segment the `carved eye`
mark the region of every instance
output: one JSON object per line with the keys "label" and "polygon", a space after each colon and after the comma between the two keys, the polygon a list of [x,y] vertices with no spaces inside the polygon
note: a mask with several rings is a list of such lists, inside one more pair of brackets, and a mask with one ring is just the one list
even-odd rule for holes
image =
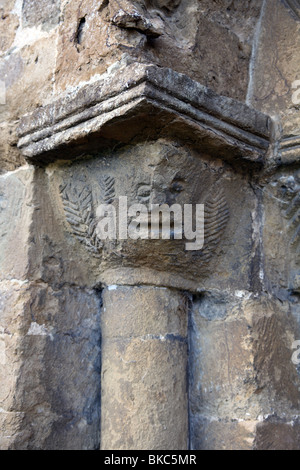
{"label": "carved eye", "polygon": [[174,194],[178,194],[184,191],[185,187],[185,179],[181,177],[180,173],[179,175],[178,173],[172,181],[170,187],[170,192]]}
{"label": "carved eye", "polygon": [[148,202],[150,198],[151,190],[151,186],[147,185],[143,185],[138,188],[137,195],[138,199],[143,202]]}
{"label": "carved eye", "polygon": [[184,189],[184,187],[178,182],[174,182],[171,187],[171,192],[175,193],[179,193],[183,191]]}

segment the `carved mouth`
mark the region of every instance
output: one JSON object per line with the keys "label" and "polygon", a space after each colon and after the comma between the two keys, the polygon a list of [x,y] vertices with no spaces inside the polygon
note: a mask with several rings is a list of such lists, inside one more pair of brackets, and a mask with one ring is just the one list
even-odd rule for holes
{"label": "carved mouth", "polygon": [[[158,226],[153,222],[151,213],[149,212],[146,220],[142,227],[148,234],[148,239],[168,239],[172,240],[179,239],[184,239],[184,226],[183,222],[180,226],[176,225],[175,217],[171,214],[170,220],[170,224],[165,227],[163,225],[162,217],[160,217],[159,224]],[[135,221],[135,217],[129,217],[128,220],[128,227]]]}

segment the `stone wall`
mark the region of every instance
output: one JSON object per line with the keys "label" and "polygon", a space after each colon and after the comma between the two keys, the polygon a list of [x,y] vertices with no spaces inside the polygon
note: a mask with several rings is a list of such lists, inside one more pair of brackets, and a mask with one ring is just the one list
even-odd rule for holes
{"label": "stone wall", "polygon": [[[245,2],[184,0],[180,2],[141,2],[88,0],[84,2],[77,0],[55,0],[29,1],[1,0],[0,76],[6,86],[6,106],[1,105],[0,114],[1,148],[1,172],[14,169],[25,163],[16,147],[17,141],[15,130],[17,123],[21,116],[53,100],[55,95],[72,89],[81,83],[101,74],[118,61],[134,61],[159,64],[184,73],[221,94],[242,100],[246,98],[249,79],[249,65],[255,28],[260,14],[262,0],[254,0]],[[138,7],[141,12],[147,7],[147,17],[158,31],[165,31],[158,39],[153,39],[142,32],[125,25],[121,28],[111,23],[120,5],[130,12],[133,7]]]}
{"label": "stone wall", "polygon": [[[186,449],[300,449],[299,369],[292,359],[294,342],[300,340],[299,207],[299,101],[296,93],[300,86],[300,6],[298,1],[264,0],[85,0],[0,0],[0,79],[5,85],[5,100],[0,109],[0,449],[108,449]],[[132,202],[204,204],[208,221],[205,229],[206,243],[200,252],[188,253],[179,241],[120,241],[101,244],[96,229],[98,203],[114,201],[120,195]]]}

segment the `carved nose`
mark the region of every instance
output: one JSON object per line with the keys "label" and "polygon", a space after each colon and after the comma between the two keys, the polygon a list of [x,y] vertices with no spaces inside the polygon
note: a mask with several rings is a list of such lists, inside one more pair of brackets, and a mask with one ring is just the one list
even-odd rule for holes
{"label": "carved nose", "polygon": [[161,205],[166,203],[166,194],[165,194],[161,191],[153,190],[151,193],[150,199],[150,203],[153,204],[157,204]]}

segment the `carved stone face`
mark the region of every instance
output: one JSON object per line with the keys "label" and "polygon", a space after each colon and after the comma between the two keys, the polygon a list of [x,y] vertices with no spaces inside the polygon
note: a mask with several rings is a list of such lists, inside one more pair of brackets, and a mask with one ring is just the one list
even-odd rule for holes
{"label": "carved stone face", "polygon": [[[225,194],[219,182],[223,170],[221,164],[213,164],[199,158],[191,152],[175,143],[160,141],[152,144],[143,144],[126,148],[115,153],[75,164],[63,173],[63,181],[60,187],[66,217],[75,236],[90,252],[92,256],[99,256],[104,270],[125,268],[150,269],[156,272],[167,272],[173,275],[194,278],[206,272],[210,261],[220,242],[228,221],[229,212]],[[117,214],[120,208],[119,197],[127,198],[128,207],[134,204],[142,204],[150,211],[151,205],[180,205],[184,222],[184,204],[205,204],[206,216],[205,244],[203,250],[187,251],[186,246],[187,241],[184,235],[182,240],[176,239],[171,235],[169,240],[149,239],[128,240],[119,239],[119,230],[115,240],[99,241],[99,208],[101,204],[113,204]],[[132,218],[129,214],[127,224],[131,224]],[[171,230],[174,220],[171,216]]]}

